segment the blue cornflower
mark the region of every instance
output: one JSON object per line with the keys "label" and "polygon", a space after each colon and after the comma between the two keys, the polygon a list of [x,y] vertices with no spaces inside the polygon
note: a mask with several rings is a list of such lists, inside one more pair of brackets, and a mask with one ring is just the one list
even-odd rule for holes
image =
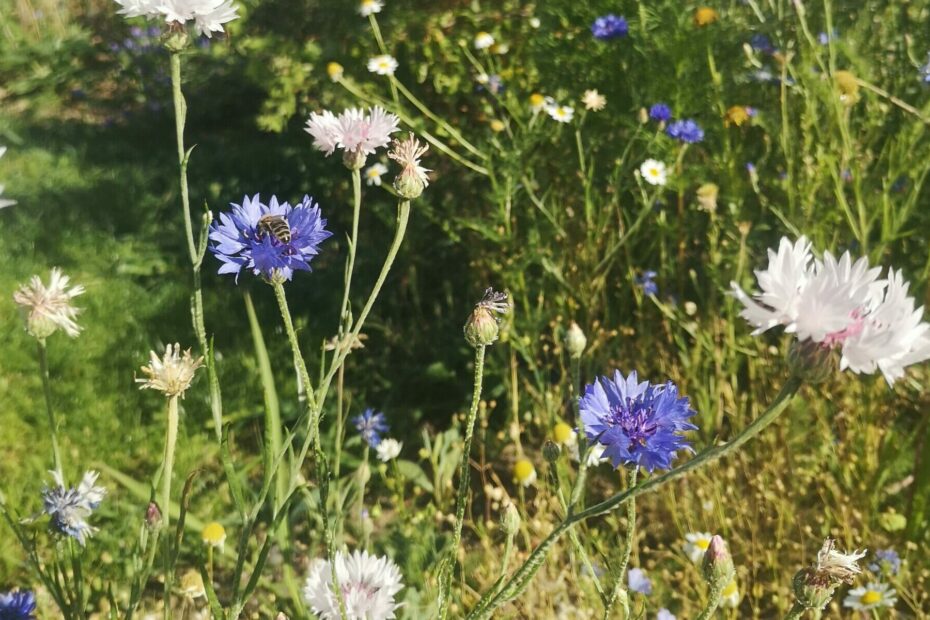
{"label": "blue cornflower", "polygon": [[371,447],[377,447],[381,441],[381,435],[386,433],[390,430],[383,413],[374,411],[370,408],[365,410],[362,414],[352,419],[353,423],[365,442]]}
{"label": "blue cornflower", "polygon": [[0,593],[0,620],[35,620],[34,612],[36,608],[36,602],[34,594],[29,591],[11,591],[13,592]]}
{"label": "blue cornflower", "polygon": [[649,595],[652,593],[652,583],[643,570],[639,568],[631,568],[628,572],[628,589],[633,592]]}
{"label": "blue cornflower", "polygon": [[640,287],[645,295],[653,296],[657,295],[659,290],[657,285],[653,279],[659,274],[652,270],[645,270],[641,276],[634,277],[634,282]]}
{"label": "blue cornflower", "polygon": [[660,608],[656,616],[656,620],[677,620],[675,615],[670,612],[667,608]]}
{"label": "blue cornflower", "polygon": [[43,510],[51,519],[51,527],[60,533],[73,537],[83,546],[87,538],[95,533],[96,529],[88,524],[86,520],[99,505],[106,493],[105,488],[95,485],[99,474],[94,471],[86,471],[78,487],[65,487],[61,472],[51,471],[55,486],[47,486],[42,490]]}
{"label": "blue cornflower", "polygon": [[682,142],[691,144],[701,142],[704,137],[704,131],[693,119],[684,119],[671,122],[666,129],[667,135]]}
{"label": "blue cornflower", "polygon": [[769,37],[761,33],[757,33],[752,35],[749,41],[751,48],[762,53],[770,54],[776,51],[776,49],[769,38]]}
{"label": "blue cornflower", "polygon": [[902,561],[897,552],[893,549],[887,549],[883,550],[879,550],[875,552],[875,561],[869,564],[869,570],[877,574],[887,571],[892,575],[897,575],[900,570]]}
{"label": "blue cornflower", "polygon": [[274,195],[266,206],[257,194],[251,198],[245,196],[241,205],[232,204],[232,212],[219,214],[219,220],[212,223],[209,238],[213,242],[209,249],[223,263],[217,272],[221,274],[236,274],[236,281],[242,268],[250,269],[254,274],[270,279],[279,274],[287,280],[291,279],[294,271],[299,270],[311,271],[310,262],[318,253],[319,245],[332,234],[325,229],[326,221],[322,216],[319,207],[306,195],[300,203],[293,207],[287,202],[279,203]]}
{"label": "blue cornflower", "polygon": [[586,387],[583,395],[579,400],[580,414],[588,440],[606,446],[602,457],[610,459],[614,467],[630,464],[642,467],[651,472],[657,469],[669,469],[678,450],[692,450],[680,432],[697,429],[686,420],[695,414],[686,397],[679,398],[677,385],[669,381],[663,385],[651,384],[647,381],[639,382],[635,370],[625,378],[616,370],[613,379],[602,377]]}
{"label": "blue cornflower", "polygon": [[612,14],[608,14],[595,19],[590,28],[593,35],[596,39],[603,40],[607,40],[619,37],[625,37],[628,33],[628,22],[623,16],[619,16]]}
{"label": "blue cornflower", "polygon": [[654,121],[661,122],[666,122],[670,120],[672,115],[669,106],[663,102],[659,102],[652,105],[649,110],[649,118]]}

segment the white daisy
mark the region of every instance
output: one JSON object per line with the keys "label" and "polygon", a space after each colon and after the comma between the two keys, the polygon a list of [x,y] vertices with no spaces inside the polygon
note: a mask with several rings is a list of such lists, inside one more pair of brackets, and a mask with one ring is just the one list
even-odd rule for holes
{"label": "white daisy", "polygon": [[492,35],[486,32],[480,32],[475,35],[474,41],[474,47],[479,50],[487,49],[494,45],[495,41]]}
{"label": "white daisy", "polygon": [[693,532],[685,534],[685,542],[683,546],[684,552],[693,563],[701,563],[705,553],[709,546],[712,538],[712,534],[705,532]]}
{"label": "white daisy", "polygon": [[393,75],[398,67],[398,62],[393,56],[386,54],[370,58],[367,64],[368,71],[381,75]]}
{"label": "white daisy", "polygon": [[392,438],[385,438],[377,445],[376,449],[377,457],[383,462],[387,462],[398,457],[402,449],[403,444],[397,440]]}
{"label": "white daisy", "polygon": [[664,163],[653,159],[647,159],[642,164],[639,171],[643,179],[648,183],[655,186],[664,186],[667,181],[667,171]]}
{"label": "white daisy", "polygon": [[[390,558],[371,555],[366,551],[355,550],[351,555],[341,552],[336,553],[335,566],[348,620],[387,620],[395,618],[395,611],[400,605],[395,602],[395,596],[403,587],[402,576],[398,567]],[[303,591],[306,602],[321,620],[337,620],[341,617],[337,596],[333,590],[331,565],[328,560],[318,559],[312,563]]]}
{"label": "white daisy", "polygon": [[560,123],[568,123],[573,119],[574,111],[570,106],[558,105],[553,103],[545,108],[550,117]]}
{"label": "white daisy", "polygon": [[364,17],[367,17],[376,13],[380,13],[383,7],[383,4],[381,0],[362,0],[359,6],[359,14]]}
{"label": "white daisy", "polygon": [[72,305],[72,299],[84,293],[84,287],[79,285],[70,287],[70,278],[62,273],[60,269],[52,268],[48,286],[44,285],[38,276],[33,276],[28,285],[23,285],[14,293],[13,298],[26,314],[27,331],[36,338],[45,339],[54,333],[57,329],[61,329],[71,337],[76,337],[82,329],[74,320],[80,310]]}
{"label": "white daisy", "polygon": [[586,90],[582,98],[582,102],[587,110],[596,112],[604,109],[606,105],[606,97],[593,88],[589,90]]}
{"label": "white daisy", "polygon": [[[16,200],[7,199],[3,199],[4,185],[0,184],[0,209],[1,209],[17,204]],[[0,158],[2,158],[6,151],[8,147],[0,146]]]}
{"label": "white daisy", "polygon": [[734,579],[725,587],[721,594],[721,599],[720,606],[724,608],[734,608],[738,607],[740,600],[740,595],[736,581]]}
{"label": "white daisy", "polygon": [[893,607],[897,600],[896,591],[887,584],[881,583],[869,583],[865,587],[861,587],[850,590],[843,602],[843,606],[849,608],[859,611],[871,610],[880,607]]}
{"label": "white daisy", "polygon": [[388,172],[387,166],[379,162],[368,167],[364,172],[364,177],[368,186],[381,186],[382,182],[381,177]]}

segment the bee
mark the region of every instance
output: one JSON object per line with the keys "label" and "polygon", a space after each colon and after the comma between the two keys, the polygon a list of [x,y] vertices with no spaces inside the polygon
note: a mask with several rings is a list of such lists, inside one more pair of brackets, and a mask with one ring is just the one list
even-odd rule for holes
{"label": "bee", "polygon": [[256,227],[259,235],[269,234],[283,244],[289,243],[291,239],[291,231],[288,222],[282,215],[266,214],[260,218]]}

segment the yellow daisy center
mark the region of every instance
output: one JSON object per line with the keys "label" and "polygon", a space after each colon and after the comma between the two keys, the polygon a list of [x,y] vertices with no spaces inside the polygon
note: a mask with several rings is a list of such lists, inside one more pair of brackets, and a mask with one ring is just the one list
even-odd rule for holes
{"label": "yellow daisy center", "polygon": [[226,535],[224,527],[219,522],[212,522],[207,524],[202,531],[202,538],[207,544],[216,545],[225,541]]}
{"label": "yellow daisy center", "polygon": [[709,539],[700,539],[695,542],[696,546],[701,549],[706,551],[709,547],[710,541]]}
{"label": "yellow daisy center", "polygon": [[534,468],[532,464],[529,460],[523,459],[516,462],[514,466],[514,475],[517,480],[522,483],[530,479],[534,472]]}
{"label": "yellow daisy center", "polygon": [[553,429],[553,435],[556,442],[560,444],[564,444],[568,442],[572,435],[572,430],[570,426],[563,422],[558,422]]}
{"label": "yellow daisy center", "polygon": [[537,93],[531,95],[529,99],[531,105],[535,107],[539,107],[543,105],[545,101],[544,95]]}
{"label": "yellow daisy center", "polygon": [[731,581],[724,589],[722,593],[723,597],[733,596],[737,593],[738,589],[737,585],[735,581]]}
{"label": "yellow daisy center", "polygon": [[870,605],[878,603],[882,601],[882,595],[880,592],[872,590],[867,590],[861,597],[861,603],[865,605]]}

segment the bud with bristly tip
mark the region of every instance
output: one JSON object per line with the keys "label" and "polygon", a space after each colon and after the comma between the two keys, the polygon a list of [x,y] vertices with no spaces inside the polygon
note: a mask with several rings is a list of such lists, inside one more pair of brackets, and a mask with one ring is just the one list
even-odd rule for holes
{"label": "bud with bristly tip", "polygon": [[586,348],[587,342],[586,336],[576,322],[572,321],[566,335],[566,339],[565,344],[569,354],[572,359],[576,359],[580,358]]}
{"label": "bud with bristly tip", "polygon": [[824,609],[833,597],[837,586],[819,576],[814,568],[805,568],[797,572],[793,579],[793,587],[796,600],[803,607],[809,609]]}
{"label": "bud with bristly tip", "polygon": [[420,166],[420,158],[428,151],[428,145],[422,145],[411,132],[405,140],[394,140],[392,149],[388,154],[389,158],[399,163],[402,167],[401,171],[396,177],[393,185],[398,194],[407,200],[411,200],[420,196],[429,183],[427,174],[430,170]]}
{"label": "bud with bristly tip", "polygon": [[543,446],[542,453],[545,460],[550,463],[553,463],[558,460],[561,452],[560,446],[551,440],[546,440]]}
{"label": "bud with bristly tip", "polygon": [[723,586],[732,580],[735,574],[735,567],[731,556],[723,539],[718,535],[714,535],[711,540],[703,558],[703,562],[702,566],[703,574],[707,582],[713,585]]}
{"label": "bud with bristly tip", "polygon": [[160,508],[154,501],[150,501],[146,509],[145,518],[145,523],[148,528],[154,530],[159,528],[162,523],[162,514]]}
{"label": "bud with bristly tip", "polygon": [[851,583],[855,577],[862,572],[857,562],[866,555],[866,550],[857,550],[847,553],[835,550],[835,541],[827,538],[818,554],[816,562],[808,568],[803,569],[796,574],[793,580],[794,591],[797,603],[808,609],[823,609],[832,598],[837,587],[844,583]]}
{"label": "bud with bristly tip", "polygon": [[508,501],[505,505],[501,517],[501,526],[504,532],[509,536],[514,536],[519,529],[521,522],[521,518],[518,510],[512,502]]}
{"label": "bud with bristly tip", "polygon": [[507,293],[497,292],[491,288],[487,288],[483,298],[476,305],[464,327],[464,333],[467,341],[472,347],[488,346],[497,340],[500,329],[498,315],[508,313],[511,307]]}

